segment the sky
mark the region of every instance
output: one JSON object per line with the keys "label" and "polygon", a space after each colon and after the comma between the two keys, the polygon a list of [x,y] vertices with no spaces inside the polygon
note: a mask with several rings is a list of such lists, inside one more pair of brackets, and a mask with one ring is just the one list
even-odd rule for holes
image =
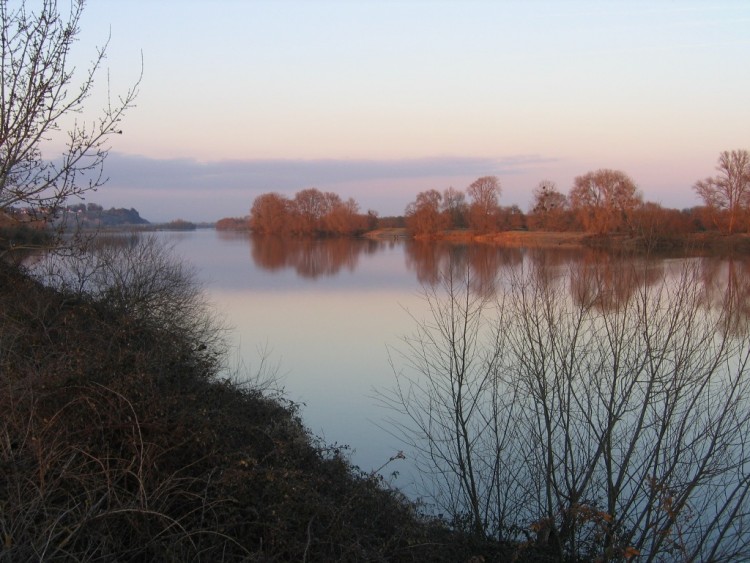
{"label": "sky", "polygon": [[678,209],[701,204],[692,187],[696,181],[712,174],[720,151],[750,148],[750,1],[617,1],[361,0],[90,0],[86,6],[72,60],[82,70],[109,36],[106,67],[89,102],[92,117],[104,103],[107,86],[112,96],[126,91],[142,74],[137,103],[122,123],[123,134],[113,138],[105,173],[110,182],[86,200],[108,206],[135,208],[149,221],[187,220],[206,221],[247,215],[256,195],[273,191],[289,196],[308,187],[337,193],[383,215],[399,215],[421,190],[465,189],[477,177],[496,174],[502,186],[501,204],[529,208],[533,189],[541,180],[552,180],[567,194],[575,177],[600,168],[620,169],[632,177],[645,199]]}

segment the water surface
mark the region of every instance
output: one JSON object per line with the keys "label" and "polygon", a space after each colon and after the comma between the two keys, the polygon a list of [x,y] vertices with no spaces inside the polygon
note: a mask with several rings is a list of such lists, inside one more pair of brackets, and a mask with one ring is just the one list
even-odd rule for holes
{"label": "water surface", "polygon": [[[302,404],[302,418],[313,434],[329,443],[350,446],[354,463],[369,472],[379,467],[405,446],[383,429],[389,413],[376,400],[374,391],[392,386],[394,379],[389,350],[399,346],[401,337],[414,331],[416,320],[428,317],[422,288],[435,283],[448,264],[470,267],[476,289],[502,291],[495,286],[498,272],[530,266],[553,273],[578,272],[571,286],[571,299],[582,298],[595,285],[601,293],[601,306],[607,306],[607,300],[623,298],[640,283],[659,283],[686,260],[699,260],[705,273],[706,295],[720,305],[728,296],[749,312],[750,294],[747,289],[747,261],[712,258],[637,258],[645,263],[636,279],[625,275],[632,260],[581,249],[512,249],[478,245],[455,245],[394,240],[311,240],[251,239],[248,235],[202,230],[187,233],[159,233],[159,237],[174,243],[176,251],[195,266],[211,300],[232,328],[233,358],[253,370],[259,365],[260,350],[270,349],[271,361],[278,364],[286,398]],[[405,462],[392,463],[384,473],[394,470],[407,474],[409,451]],[[394,483],[407,489],[403,476]]]}

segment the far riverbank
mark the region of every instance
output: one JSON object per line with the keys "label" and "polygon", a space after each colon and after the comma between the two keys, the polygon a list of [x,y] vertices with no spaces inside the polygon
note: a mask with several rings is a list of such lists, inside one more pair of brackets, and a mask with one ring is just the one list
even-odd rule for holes
{"label": "far riverbank", "polygon": [[[472,242],[486,243],[512,247],[565,248],[585,247],[636,250],[702,250],[716,252],[750,252],[750,235],[744,233],[729,235],[713,232],[692,233],[673,237],[648,237],[625,234],[619,235],[593,235],[581,232],[533,231],[507,231],[476,236],[471,230],[449,230],[431,240],[467,243]],[[412,238],[406,228],[385,228],[367,232],[364,237],[380,239],[395,239]]]}

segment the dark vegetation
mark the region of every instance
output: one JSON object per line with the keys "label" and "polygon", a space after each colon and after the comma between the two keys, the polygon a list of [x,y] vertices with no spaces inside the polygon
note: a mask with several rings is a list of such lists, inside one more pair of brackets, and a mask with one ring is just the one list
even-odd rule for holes
{"label": "dark vegetation", "polygon": [[739,260],[688,260],[679,266],[641,256],[602,255],[595,261],[581,255],[564,270],[553,252],[530,252],[488,275],[482,262],[456,251],[444,262],[433,284],[425,286],[426,318],[413,316],[415,328],[394,351],[394,385],[380,394],[384,405],[395,412],[392,429],[402,437],[425,479],[425,491],[443,511],[478,536],[524,542],[531,534],[555,551],[560,561],[747,561],[750,556],[750,448],[750,334],[747,265]]}
{"label": "dark vegetation", "polygon": [[184,266],[149,238],[117,237],[69,263],[66,267],[43,268],[45,284],[18,267],[0,264],[0,509],[0,561],[74,560],[267,561],[384,561],[465,560],[477,553],[489,560],[503,560],[511,551],[459,534],[440,521],[421,515],[418,507],[384,485],[379,477],[361,472],[347,461],[339,448],[319,442],[304,428],[297,406],[254,385],[242,386],[223,378],[222,331],[211,316]]}
{"label": "dark vegetation", "polygon": [[194,230],[198,227],[195,223],[182,219],[177,219],[167,223],[159,224],[156,228],[163,230],[172,230],[181,231]]}
{"label": "dark vegetation", "polygon": [[111,208],[106,210],[101,206],[93,203],[85,204],[81,203],[75,205],[67,206],[63,209],[60,218],[63,222],[63,224],[69,227],[74,226],[87,229],[104,227],[105,228],[144,225],[148,225],[149,221],[141,217],[138,211],[134,209],[116,208]]}

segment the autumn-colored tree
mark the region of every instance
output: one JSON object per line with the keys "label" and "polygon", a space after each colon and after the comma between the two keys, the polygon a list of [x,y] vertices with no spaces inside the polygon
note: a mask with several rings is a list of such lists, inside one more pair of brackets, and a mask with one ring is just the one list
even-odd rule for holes
{"label": "autumn-colored tree", "polygon": [[725,151],[720,154],[716,168],[718,175],[696,182],[694,189],[713,213],[716,224],[731,234],[738,230],[743,216],[750,207],[750,153],[746,150]]}
{"label": "autumn-colored tree", "polygon": [[292,202],[293,206],[293,216],[294,218],[292,228],[294,233],[301,234],[310,235],[318,233],[322,231],[322,218],[332,210],[333,206],[340,202],[340,198],[335,194],[330,193],[326,194],[315,188],[309,188],[297,192]]}
{"label": "autumn-colored tree", "polygon": [[276,193],[267,193],[257,197],[253,204],[249,219],[250,230],[258,234],[289,234],[305,236],[334,235],[350,235],[363,232],[369,228],[374,228],[377,221],[377,214],[372,210],[366,215],[359,213],[359,206],[353,198],[344,201],[334,192],[322,192],[314,187],[297,192],[292,200]]}
{"label": "autumn-colored tree", "polygon": [[467,221],[468,209],[465,199],[465,193],[452,187],[450,187],[443,191],[443,198],[441,208],[443,212],[448,216],[451,227],[456,228],[464,228],[468,225]]}
{"label": "autumn-colored tree", "polygon": [[529,224],[531,228],[543,230],[565,230],[570,228],[570,222],[568,200],[566,196],[558,190],[555,182],[548,180],[542,180],[533,191],[533,196],[530,211]]}
{"label": "autumn-colored tree", "polygon": [[364,231],[368,225],[368,217],[359,213],[359,206],[354,199],[350,198],[345,201],[340,200],[336,201],[331,200],[331,209],[322,219],[324,233],[338,235],[349,235]]}
{"label": "autumn-colored tree", "polygon": [[228,218],[223,218],[217,221],[214,228],[218,231],[243,231],[248,229],[249,225],[249,221],[247,217],[240,218],[230,217],[226,217]]}
{"label": "autumn-colored tree", "polygon": [[250,213],[249,225],[252,231],[259,234],[282,234],[287,233],[290,227],[291,211],[291,202],[283,196],[277,193],[267,193],[259,196],[254,200]]}
{"label": "autumn-colored tree", "polygon": [[689,228],[688,232],[704,232],[710,230],[714,224],[712,211],[706,206],[694,206],[694,207],[682,210],[681,214],[685,217],[689,224]]}
{"label": "autumn-colored tree", "polygon": [[415,236],[427,237],[434,236],[441,231],[448,228],[447,216],[441,212],[441,207],[442,195],[436,190],[428,190],[418,194],[415,202],[410,203],[407,207],[405,212],[407,228],[410,229]]}
{"label": "autumn-colored tree", "polygon": [[379,215],[377,211],[372,209],[368,209],[366,216],[366,228],[369,232],[377,228],[380,220]]}
{"label": "autumn-colored tree", "polygon": [[498,202],[501,191],[501,186],[497,177],[493,176],[487,176],[476,179],[467,189],[467,193],[472,201],[469,208],[469,225],[476,233],[486,233],[494,231],[497,227],[498,213]]}
{"label": "autumn-colored tree", "polygon": [[571,207],[576,213],[583,226],[587,231],[597,234],[605,234],[620,231],[632,227],[632,218],[635,211],[641,204],[641,197],[633,180],[622,171],[607,169],[601,169],[575,178],[569,197]]}
{"label": "autumn-colored tree", "polygon": [[525,230],[527,226],[526,216],[520,208],[519,206],[514,204],[510,206],[498,206],[497,219],[496,224],[499,230],[503,231],[512,230]]}
{"label": "autumn-colored tree", "polygon": [[676,209],[665,208],[658,204],[653,202],[644,202],[636,211],[633,217],[633,225],[638,234],[649,239],[662,239],[682,235],[695,230],[691,222],[689,214]]}

